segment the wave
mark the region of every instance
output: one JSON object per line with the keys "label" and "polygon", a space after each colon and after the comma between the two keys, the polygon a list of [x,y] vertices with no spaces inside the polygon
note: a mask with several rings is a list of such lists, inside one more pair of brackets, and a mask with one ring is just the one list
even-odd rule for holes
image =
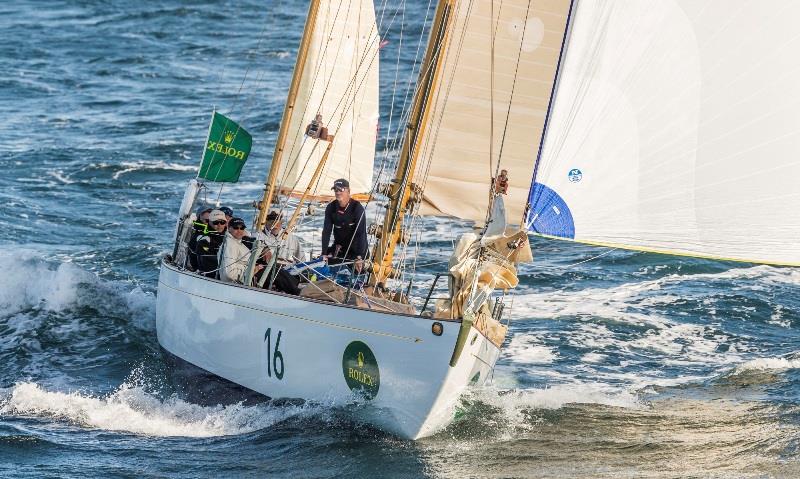
{"label": "wave", "polygon": [[800,369],[800,358],[793,359],[791,358],[779,357],[781,358],[758,358],[750,360],[736,366],[733,370],[731,374],[735,375],[754,372],[767,371],[782,371],[794,369]]}
{"label": "wave", "polygon": [[112,175],[112,179],[117,180],[123,175],[131,172],[146,171],[150,172],[153,171],[196,171],[197,167],[193,165],[186,165],[175,163],[170,163],[162,161],[149,162],[141,161],[134,162],[122,162],[112,167],[121,169]]}
{"label": "wave", "polygon": [[[644,324],[652,323],[658,317],[651,312],[643,313],[630,310],[631,306],[642,306],[649,307],[670,305],[681,301],[691,295],[684,291],[671,293],[670,289],[690,283],[706,284],[722,281],[726,290],[766,290],[777,285],[800,286],[800,270],[761,265],[747,268],[736,268],[717,273],[705,273],[685,275],[673,274],[650,280],[626,283],[608,288],[586,288],[575,291],[561,290],[518,295],[517,300],[519,305],[510,313],[514,319],[529,317],[580,316],[598,316],[624,319],[629,322]],[[701,295],[708,296],[707,288],[703,288]],[[730,283],[736,283],[732,288]]]}
{"label": "wave", "polygon": [[0,261],[4,266],[4,273],[0,278],[0,318],[8,318],[23,311],[32,310],[51,312],[63,312],[74,308],[91,307],[103,313],[117,313],[121,311],[136,319],[135,324],[141,328],[150,329],[154,318],[155,300],[154,295],[128,283],[105,280],[69,261],[60,262],[45,260],[35,253],[22,251],[15,254],[0,253]]}
{"label": "wave", "polygon": [[290,406],[272,407],[263,405],[247,406],[240,404],[212,407],[195,405],[174,397],[162,400],[140,388],[124,384],[111,394],[102,397],[74,392],[67,393],[47,390],[35,383],[22,382],[4,391],[0,414],[50,418],[67,422],[83,427],[158,437],[182,436],[187,437],[208,437],[243,434],[269,427],[290,417],[305,413],[313,409],[303,406]]}
{"label": "wave", "polygon": [[627,408],[639,408],[645,405],[638,395],[625,390],[612,388],[607,385],[598,383],[576,383],[572,384],[561,384],[540,388],[513,389],[504,391],[489,387],[473,390],[467,396],[511,413],[524,409],[559,409],[567,405],[576,404],[591,404]]}

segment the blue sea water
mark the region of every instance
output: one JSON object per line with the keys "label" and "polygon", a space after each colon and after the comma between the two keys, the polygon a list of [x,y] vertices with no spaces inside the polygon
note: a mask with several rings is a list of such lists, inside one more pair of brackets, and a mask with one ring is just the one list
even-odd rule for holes
{"label": "blue sea water", "polygon": [[[267,169],[303,25],[306,3],[244,0],[218,2],[85,0],[66,2],[44,0],[0,4],[0,214],[0,476],[54,477],[799,477],[800,465],[800,270],[710,261],[592,248],[559,241],[534,240],[536,261],[522,270],[520,291],[510,309],[511,331],[491,384],[464,395],[458,419],[443,433],[417,442],[403,441],[363,425],[346,411],[318,406],[196,402],[189,390],[176,386],[155,335],[154,302],[160,256],[169,250],[175,214],[187,180],[194,176],[212,106],[233,115],[254,134],[254,150],[239,184],[223,190],[221,200],[249,218]],[[383,36],[381,145],[391,137],[389,115],[394,98],[393,124],[405,96],[429,2],[376,2]],[[424,221],[419,261],[427,274],[448,254],[452,239],[468,225],[437,219]]]}

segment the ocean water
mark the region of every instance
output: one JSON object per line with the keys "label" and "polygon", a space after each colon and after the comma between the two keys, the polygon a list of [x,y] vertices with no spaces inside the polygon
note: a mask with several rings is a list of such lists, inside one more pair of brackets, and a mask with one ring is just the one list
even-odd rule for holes
{"label": "ocean water", "polygon": [[[510,310],[511,331],[491,384],[465,394],[457,420],[442,433],[413,443],[360,424],[345,411],[325,407],[237,401],[197,402],[186,388],[177,387],[156,340],[154,310],[159,257],[170,249],[175,214],[186,182],[194,176],[213,105],[241,120],[255,136],[254,150],[239,184],[222,190],[221,200],[250,219],[273,146],[305,14],[306,2],[234,1],[200,2],[46,1],[0,4],[0,169],[0,475],[11,477],[560,477],[799,477],[800,469],[800,270],[690,259],[534,240],[536,262],[523,268],[520,289]],[[381,151],[397,124],[429,5],[428,1],[376,2],[383,36]],[[453,238],[469,225],[437,219],[423,221],[419,258],[422,282],[447,255]],[[313,224],[302,233],[313,240]]]}

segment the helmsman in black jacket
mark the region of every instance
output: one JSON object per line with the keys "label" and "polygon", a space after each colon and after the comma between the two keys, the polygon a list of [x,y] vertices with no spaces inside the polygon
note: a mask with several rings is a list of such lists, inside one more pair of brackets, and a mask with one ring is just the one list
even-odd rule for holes
{"label": "helmsman in black jacket", "polygon": [[[355,261],[355,271],[360,272],[363,266],[362,260],[366,258],[368,246],[366,226],[366,216],[364,208],[357,200],[351,197],[349,183],[346,179],[337,179],[332,186],[336,199],[330,202],[326,207],[322,235],[322,251],[329,263],[334,264],[346,261]],[[333,236],[333,244],[330,244],[331,232]]]}

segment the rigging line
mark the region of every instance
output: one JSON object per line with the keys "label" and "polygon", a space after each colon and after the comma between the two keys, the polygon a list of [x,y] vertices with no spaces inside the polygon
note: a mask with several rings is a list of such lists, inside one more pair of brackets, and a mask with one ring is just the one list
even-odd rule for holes
{"label": "rigging line", "polygon": [[[433,40],[435,42],[428,68],[424,75],[432,75],[436,72],[434,69],[441,59],[442,43],[448,36],[447,42],[451,40],[447,34],[447,24],[440,28],[439,37]],[[412,162],[407,162],[402,182],[399,186],[398,191],[404,191],[408,187],[409,177],[409,173],[414,173],[409,170]],[[394,216],[392,225],[384,225],[385,231],[393,231],[398,222],[403,220],[407,214],[403,214],[398,210]],[[411,140],[413,142],[409,147],[408,155],[411,157],[416,154],[419,134],[414,134]],[[423,104],[420,111],[425,112],[431,99],[429,94],[423,100]],[[390,244],[392,239],[392,235],[387,235],[386,241],[387,249]],[[397,258],[393,258],[390,265],[393,267]],[[444,21],[450,22],[449,18],[452,13],[448,13],[448,18]],[[419,90],[420,86],[418,81],[417,90]],[[396,207],[399,208],[399,202]]]}
{"label": "rigging line", "polygon": [[389,141],[389,136],[392,126],[394,109],[396,98],[397,86],[400,68],[400,61],[403,41],[405,26],[405,12],[406,0],[402,0],[401,6],[403,10],[400,27],[399,41],[397,51],[397,59],[395,65],[395,72],[392,93],[392,99],[390,107],[387,130],[387,138],[384,144],[384,154],[386,154]]}
{"label": "rigging line", "polygon": [[[358,70],[355,75],[351,80],[348,86],[348,91],[345,92],[339,104],[341,104],[341,101],[347,100],[348,103],[353,104],[356,100],[355,96],[361,88],[368,77],[368,75],[364,75],[355,91],[354,95],[349,95],[350,87],[354,86],[353,83],[358,78]],[[373,54],[369,65],[367,71],[371,70],[372,65],[377,57],[377,49]],[[309,161],[313,155],[313,149],[312,152],[307,159],[301,171],[305,171]],[[302,177],[302,173],[298,177],[291,189],[293,192]],[[292,168],[299,158],[302,147],[297,156],[292,163]],[[303,142],[306,142],[307,137],[304,138]],[[316,143],[314,148],[316,149]]]}
{"label": "rigging line", "polygon": [[[269,19],[275,17],[275,15],[267,15],[267,22],[266,20],[259,35],[256,47],[248,56],[245,73],[234,97],[234,101],[230,111],[234,112],[239,102],[242,90],[254,62],[255,51],[258,51],[263,40],[269,24]],[[216,182],[222,170],[222,164],[228,159],[226,154],[212,182]],[[212,164],[218,152],[216,150],[212,153],[211,162]],[[238,126],[234,136],[235,138],[238,134],[241,126]],[[217,140],[217,142],[221,141],[225,130],[224,128],[221,136]],[[221,194],[223,184],[220,189],[220,196]],[[227,120],[225,128],[227,129]],[[219,202],[219,194],[217,200]]]}
{"label": "rigging line", "polygon": [[[361,67],[366,60],[372,46],[375,42],[379,42],[380,38],[376,30],[374,37],[372,34],[375,28],[376,28],[374,24],[370,28],[369,36],[372,37],[360,60],[358,69],[350,80],[343,94],[333,111],[335,113],[342,104],[342,102],[346,100],[350,101],[349,97],[352,90],[355,96],[360,89],[360,85],[363,84],[367,77],[373,63],[374,63],[375,57],[379,55],[379,50],[377,47],[372,55],[369,65],[358,89],[353,90],[354,83],[358,80],[358,76],[361,70]],[[284,181],[296,163],[296,157],[290,167],[285,170]],[[329,78],[323,91],[323,99],[320,103],[323,101],[332,77],[332,74]],[[305,116],[305,112],[312,98],[309,96],[304,109],[303,116]],[[289,156],[292,157],[297,143],[295,141]],[[317,76],[315,76],[314,83],[316,82]],[[354,97],[352,101],[356,101]],[[393,22],[395,17],[393,17],[392,22]]]}
{"label": "rigging line", "polygon": [[[392,91],[388,124],[386,130],[386,139],[384,140],[383,153],[374,185],[372,191],[375,191],[384,178],[384,172],[389,159],[389,152],[390,138],[394,117],[394,111],[397,93],[397,87],[400,69],[400,62],[405,29],[405,16],[406,0],[401,2],[402,16],[400,26],[400,32],[395,65],[395,73]],[[412,68],[412,78],[417,66],[419,51],[419,44]],[[380,211],[375,208],[373,219],[373,224],[378,224]],[[429,0],[428,10],[426,10],[425,22],[427,22],[430,7],[432,0]],[[374,197],[371,194],[365,205],[365,210]],[[374,246],[373,237],[368,242],[371,250]],[[425,28],[421,28],[420,45],[422,38],[422,34]],[[402,117],[403,109],[400,112]]]}
{"label": "rigging line", "polygon": [[[422,183],[423,192],[426,187],[434,157],[439,134],[445,111],[454,83],[451,78],[441,104],[440,113],[436,122],[436,126],[431,129],[433,133],[427,136],[422,151],[430,149],[430,153],[420,167],[425,166]],[[467,29],[466,24],[462,30],[455,53],[451,75],[454,76],[459,62],[462,51]],[[470,0],[465,17],[468,18],[472,12],[473,2]],[[448,48],[445,58],[445,63],[453,51],[453,48]],[[439,97],[442,91],[437,91],[437,97],[434,101],[434,105],[439,102]],[[450,37],[449,41],[453,42],[453,37]]]}
{"label": "rigging line", "polygon": [[499,173],[500,167],[510,116],[510,111],[512,107],[514,96],[516,83],[517,81],[522,50],[525,38],[526,29],[530,10],[531,0],[529,0],[526,11],[525,18],[522,29],[516,63],[508,105],[504,126],[501,138],[500,148],[498,156],[498,160],[495,172],[495,178]]}
{"label": "rigging line", "polygon": [[[406,122],[411,109],[406,107],[410,96],[415,95],[419,86],[417,82],[412,89],[412,81],[420,75],[419,71],[422,67],[422,63],[420,60],[420,55],[424,38],[426,32],[424,28],[421,28],[414,60],[411,73],[408,77],[406,84],[403,104],[401,108],[401,118],[397,125],[393,136],[391,130],[387,131],[387,137],[393,138],[390,149],[394,151],[397,147],[397,143],[402,139],[401,134],[403,130],[402,125]],[[428,22],[432,10],[433,0],[429,0],[425,18],[423,25]],[[398,51],[398,65],[400,53]]]}
{"label": "rigging line", "polygon": [[[356,101],[356,97],[361,88],[368,77],[366,73],[357,87],[353,90],[354,84],[358,79],[359,71],[356,71],[355,76],[350,81],[347,87],[347,90],[338,103],[334,111],[338,110],[344,100],[345,101],[352,104]],[[371,70],[372,65],[378,55],[378,49],[376,48],[372,53],[372,55],[367,72]],[[365,62],[369,52],[369,46],[365,50],[360,62],[359,67]],[[371,40],[370,45],[379,40],[379,36],[375,35]],[[299,157],[299,152],[298,157],[293,160],[292,167]],[[350,91],[354,91],[351,99]],[[373,27],[370,28],[370,34],[373,30]],[[396,18],[396,14],[392,19]],[[345,109],[347,109],[347,105],[345,105]]]}
{"label": "rigging line", "polygon": [[[316,88],[316,83],[320,73],[322,66],[327,54],[328,48],[333,40],[331,36],[334,27],[332,26],[330,32],[327,31],[327,25],[324,25],[322,34],[320,36],[320,46],[317,48],[322,50],[322,51],[313,69],[312,80],[309,91],[313,92]],[[311,100],[311,95],[309,95],[305,102],[300,116],[301,120],[305,117],[309,105]],[[297,132],[295,132],[291,149],[288,156],[291,158],[294,154],[295,149],[297,145]],[[342,6],[342,2],[339,2],[332,24],[335,25],[338,19]],[[328,4],[326,18],[330,18],[330,4]],[[287,176],[291,168],[285,168],[285,173]],[[317,22],[319,22],[319,17],[317,17]],[[279,185],[284,184],[280,181]],[[341,42],[339,46],[341,47]]]}
{"label": "rigging line", "polygon": [[562,269],[566,269],[586,263],[600,258],[615,251],[619,249],[615,247],[608,250],[602,253],[584,260],[564,266],[561,266]]}
{"label": "rigging line", "polygon": [[[303,167],[302,171],[304,171],[308,165],[308,163],[313,156],[313,153],[316,149],[319,143],[318,141],[314,146],[311,153],[307,159]],[[369,71],[377,56],[377,49],[372,56],[368,70]],[[361,83],[358,86],[356,91],[360,90],[367,78],[366,74],[362,79]],[[303,175],[300,175],[295,182],[291,190],[293,191],[296,187]],[[356,99],[354,95],[352,98],[353,99],[347,98],[349,103],[354,103]],[[355,76],[351,81],[351,82],[357,79],[358,73],[357,71]],[[285,209],[285,205],[281,208],[281,212]],[[306,141],[304,138],[304,142]],[[299,159],[299,153],[298,156]]]}
{"label": "rigging line", "polygon": [[[490,181],[488,195],[487,209],[484,222],[487,229],[491,218],[491,214],[495,197],[495,183],[494,178],[498,176],[502,152],[502,145],[505,135],[505,127],[504,129],[496,169],[493,175],[492,169],[494,144],[494,87],[495,65],[495,45],[497,33],[502,12],[502,8],[503,4],[501,0],[500,7],[498,13],[497,20],[494,20],[494,15],[493,10],[494,2],[492,2],[492,10],[490,22],[491,45],[490,62],[490,124],[489,147],[489,160],[488,164]],[[523,25],[523,34],[520,39],[520,54],[524,35],[524,29],[527,23],[528,12],[526,9],[525,25]],[[513,88],[510,96],[508,110],[510,111],[511,105],[513,101]],[[518,53],[517,62],[518,69],[520,55]],[[517,74],[515,70],[514,84],[516,80]],[[505,122],[507,127],[508,115]],[[530,8],[530,0],[527,7]]]}
{"label": "rigging line", "polygon": [[[426,135],[423,145],[418,145],[416,139],[412,147],[414,155],[419,147],[423,152],[428,149],[428,145],[432,142],[434,146],[427,158],[423,163],[425,166],[425,172],[423,175],[421,185],[424,192],[429,174],[436,143],[440,129],[444,114],[444,110],[450,95],[454,81],[451,81],[448,85],[442,103],[441,111],[435,127],[431,129],[435,132],[431,135]],[[452,75],[454,75],[463,49],[463,43],[466,36],[466,24],[467,20],[465,20],[465,24],[458,42],[458,46],[455,50],[455,57],[452,69]],[[409,227],[413,228],[416,223],[416,219],[420,216],[418,212],[422,202],[416,204],[412,212],[411,210],[405,215],[409,222]],[[449,46],[453,41],[453,36],[449,36],[447,40],[448,46],[445,52],[445,56],[442,62],[446,65],[453,51]],[[438,90],[436,94],[436,98],[425,98],[426,106],[428,101],[432,101],[435,108],[439,100],[442,90]],[[459,11],[462,5],[459,3],[452,15],[455,23],[459,17]],[[464,18],[469,19],[474,2],[470,1]],[[437,61],[443,47],[440,39],[436,49],[436,55]],[[407,244],[404,244],[401,250],[401,257],[404,257]],[[403,263],[398,262],[398,267],[402,269]]]}

